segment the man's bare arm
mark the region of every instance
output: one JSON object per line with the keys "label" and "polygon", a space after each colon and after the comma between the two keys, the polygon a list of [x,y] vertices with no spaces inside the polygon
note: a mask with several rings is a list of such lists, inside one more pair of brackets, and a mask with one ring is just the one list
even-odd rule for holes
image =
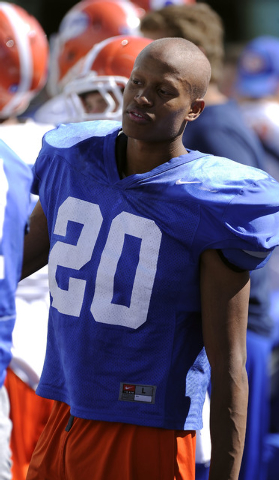
{"label": "man's bare arm", "polygon": [[246,369],[246,335],[250,286],[249,277],[249,272],[235,272],[225,265],[215,250],[208,250],[201,256],[201,293],[204,343],[211,367],[211,382],[212,386],[211,397],[210,429],[211,433],[212,449],[210,476],[210,480],[237,480],[239,473],[244,445],[246,425],[248,393],[248,385]]}
{"label": "man's bare arm", "polygon": [[38,201],[30,217],[30,228],[29,233],[25,236],[24,247],[24,252],[22,274],[21,279],[25,278],[46,265],[48,261],[49,245],[49,238],[48,234],[47,221],[40,202]]}

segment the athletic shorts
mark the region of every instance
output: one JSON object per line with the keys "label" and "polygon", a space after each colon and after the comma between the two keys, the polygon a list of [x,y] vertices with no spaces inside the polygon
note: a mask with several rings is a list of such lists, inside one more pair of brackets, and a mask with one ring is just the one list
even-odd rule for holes
{"label": "athletic shorts", "polygon": [[52,409],[53,401],[38,396],[33,389],[24,382],[8,367],[5,383],[9,398],[10,404],[10,416],[12,423],[11,441],[10,445],[12,453],[12,480],[25,480],[28,467],[36,444],[46,424]]}
{"label": "athletic shorts", "polygon": [[93,421],[70,416],[70,407],[61,402],[54,402],[53,410],[34,451],[28,471],[26,480],[146,480],[195,480],[195,431],[178,431],[113,422]]}

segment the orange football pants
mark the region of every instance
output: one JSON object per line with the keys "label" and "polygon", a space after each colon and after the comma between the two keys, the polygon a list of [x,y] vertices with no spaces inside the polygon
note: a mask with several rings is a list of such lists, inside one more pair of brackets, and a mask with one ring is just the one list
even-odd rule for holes
{"label": "orange football pants", "polygon": [[48,422],[38,442],[32,457],[28,471],[26,480],[170,480],[195,480],[195,431],[178,431],[111,422],[87,420],[70,416],[70,408],[63,402],[54,402],[54,406]]}
{"label": "orange football pants", "polygon": [[12,480],[25,480],[28,467],[36,444],[46,424],[52,409],[53,401],[40,397],[8,367],[5,383],[9,398],[10,404],[10,417],[13,425],[11,435],[10,447],[12,454]]}

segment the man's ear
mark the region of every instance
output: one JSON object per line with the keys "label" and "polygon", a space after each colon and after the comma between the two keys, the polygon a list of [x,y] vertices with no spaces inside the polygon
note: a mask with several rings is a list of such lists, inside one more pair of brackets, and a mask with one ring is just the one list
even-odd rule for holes
{"label": "man's ear", "polygon": [[192,121],[199,117],[199,116],[202,112],[205,106],[205,103],[203,99],[196,99],[196,100],[192,102],[191,108],[187,115],[186,120],[188,121]]}

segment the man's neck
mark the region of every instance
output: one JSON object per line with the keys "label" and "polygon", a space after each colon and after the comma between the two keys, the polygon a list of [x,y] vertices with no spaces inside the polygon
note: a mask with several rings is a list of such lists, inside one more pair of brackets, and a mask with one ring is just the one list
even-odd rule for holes
{"label": "man's neck", "polygon": [[162,143],[154,144],[149,143],[130,138],[127,139],[127,137],[123,134],[124,139],[126,137],[126,144],[125,146],[124,141],[118,138],[119,148],[116,147],[118,170],[122,176],[126,176],[145,173],[152,170],[163,163],[167,162],[171,159],[188,153],[182,143],[162,145]]}

